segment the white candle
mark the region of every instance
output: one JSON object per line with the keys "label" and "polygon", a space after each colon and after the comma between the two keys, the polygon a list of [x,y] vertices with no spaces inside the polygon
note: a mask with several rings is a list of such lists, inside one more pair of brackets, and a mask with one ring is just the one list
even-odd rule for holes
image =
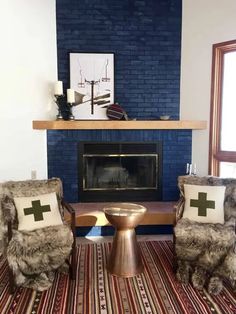
{"label": "white candle", "polygon": [[190,164],[189,167],[189,175],[193,174],[192,173],[192,164]]}
{"label": "white candle", "polygon": [[74,103],[75,101],[75,91],[72,89],[67,89],[67,102],[70,103]]}
{"label": "white candle", "polygon": [[56,83],[55,81],[54,90],[54,94],[57,95],[63,95],[63,82],[61,81],[57,81]]}

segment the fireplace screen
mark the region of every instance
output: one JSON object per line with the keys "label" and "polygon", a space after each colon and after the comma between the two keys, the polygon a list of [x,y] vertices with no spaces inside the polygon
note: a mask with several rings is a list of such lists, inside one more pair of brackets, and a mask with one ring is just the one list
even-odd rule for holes
{"label": "fireplace screen", "polygon": [[84,167],[83,186],[83,190],[111,190],[134,189],[138,190],[145,189],[157,189],[157,172],[158,154],[116,154],[112,155],[96,154],[83,154],[83,160]]}
{"label": "fireplace screen", "polygon": [[162,199],[162,144],[160,141],[156,142],[91,142],[81,142],[78,143],[78,184],[79,200],[82,202],[90,202],[99,201],[103,202],[114,201],[153,201]]}

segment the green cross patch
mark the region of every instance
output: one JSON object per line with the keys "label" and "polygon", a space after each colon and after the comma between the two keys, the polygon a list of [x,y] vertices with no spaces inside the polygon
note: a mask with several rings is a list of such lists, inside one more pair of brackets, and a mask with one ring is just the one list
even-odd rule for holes
{"label": "green cross patch", "polygon": [[23,209],[25,215],[29,215],[33,214],[34,216],[34,221],[40,221],[44,220],[43,213],[43,212],[47,212],[51,211],[50,205],[45,205],[41,206],[40,200],[35,200],[30,203],[32,203],[32,207],[26,208]]}
{"label": "green cross patch", "polygon": [[207,216],[207,208],[215,209],[215,201],[209,200],[207,200],[207,193],[202,192],[198,192],[198,199],[190,199],[190,206],[193,207],[197,207],[198,209],[198,216]]}

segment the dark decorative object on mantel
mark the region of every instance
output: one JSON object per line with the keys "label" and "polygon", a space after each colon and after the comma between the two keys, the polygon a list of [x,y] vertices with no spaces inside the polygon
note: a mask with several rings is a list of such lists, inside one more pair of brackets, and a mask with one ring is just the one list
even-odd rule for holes
{"label": "dark decorative object on mantel", "polygon": [[76,107],[75,100],[75,91],[72,89],[67,89],[67,99],[68,115],[69,113],[68,119],[71,120],[75,120],[75,118],[73,114],[72,109],[75,105]]}
{"label": "dark decorative object on mantel", "polygon": [[65,97],[65,95],[54,95],[55,99],[55,103],[57,104],[58,110],[58,114],[56,116],[56,120],[61,120],[65,119],[63,117],[63,101]]}
{"label": "dark decorative object on mantel", "polygon": [[62,120],[64,119],[63,115],[64,103],[65,99],[65,95],[63,93],[63,82],[61,81],[56,81],[54,87],[54,92],[55,102],[57,105],[58,109],[58,113],[56,117],[56,120]]}
{"label": "dark decorative object on mantel", "polygon": [[76,105],[75,104],[67,103],[68,111],[68,120],[75,120],[75,118],[72,111],[72,107]]}
{"label": "dark decorative object on mantel", "polygon": [[76,106],[75,99],[75,91],[72,89],[67,89],[67,97],[64,95],[63,90],[63,82],[61,81],[56,81],[54,87],[54,92],[55,102],[57,105],[58,109],[58,113],[56,116],[56,120],[74,120],[75,118],[72,111],[72,107]]}
{"label": "dark decorative object on mantel", "polygon": [[107,109],[106,113],[108,118],[112,120],[129,120],[128,116],[124,109],[116,102],[117,103],[112,104],[107,107]]}

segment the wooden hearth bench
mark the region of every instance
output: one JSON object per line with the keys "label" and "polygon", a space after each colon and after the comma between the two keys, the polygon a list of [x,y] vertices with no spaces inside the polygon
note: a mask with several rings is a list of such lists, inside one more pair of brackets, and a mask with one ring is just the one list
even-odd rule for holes
{"label": "wooden hearth bench", "polygon": [[[102,208],[106,207],[110,203],[98,202],[96,203],[71,203],[72,207],[76,210],[76,227],[99,226],[108,226],[110,225],[106,218]],[[177,202],[133,202],[145,206],[147,209],[145,216],[140,225],[173,225],[174,219],[174,206]],[[64,218],[69,221],[69,215]]]}

